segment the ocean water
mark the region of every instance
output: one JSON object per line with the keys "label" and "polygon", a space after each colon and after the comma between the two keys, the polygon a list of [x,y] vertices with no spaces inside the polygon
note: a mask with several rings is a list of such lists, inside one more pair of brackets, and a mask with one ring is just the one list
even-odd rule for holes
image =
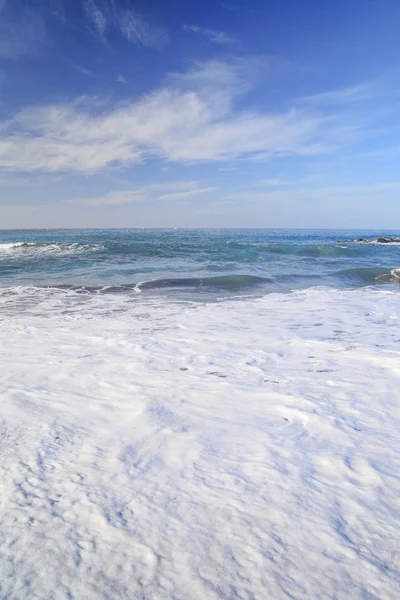
{"label": "ocean water", "polygon": [[24,600],[125,600],[314,599],[398,600],[400,586],[400,282],[400,244],[378,244],[378,236],[397,236],[396,231],[154,230],[73,231],[0,231],[0,598]]}
{"label": "ocean water", "polygon": [[[59,300],[62,290],[70,303],[74,294],[122,294],[127,298],[139,300],[139,294],[168,302],[175,299],[205,301],[227,298],[234,296],[250,296],[322,286],[344,289],[365,286],[379,286],[398,283],[398,278],[393,276],[393,270],[400,266],[400,244],[379,244],[374,242],[379,235],[394,236],[399,232],[275,230],[70,230],[47,231],[0,231],[0,296],[8,305],[12,304],[14,295],[22,294],[33,301],[48,297],[57,291]],[[365,243],[354,242],[358,238],[366,239]]]}

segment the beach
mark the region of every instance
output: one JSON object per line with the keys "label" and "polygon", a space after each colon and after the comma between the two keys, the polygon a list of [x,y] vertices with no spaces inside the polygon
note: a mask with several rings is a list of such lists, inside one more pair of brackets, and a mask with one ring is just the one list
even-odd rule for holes
{"label": "beach", "polygon": [[111,313],[98,294],[89,309],[68,308],[68,291],[60,291],[45,310],[14,312],[1,321],[0,390],[2,398],[0,532],[0,591],[3,598],[130,598],[160,599],[275,598],[399,598],[399,496],[400,420],[398,394],[400,379],[400,338],[398,293],[391,288],[340,290],[324,287],[211,302],[172,302],[161,306],[158,297],[143,304],[130,302],[119,294]]}

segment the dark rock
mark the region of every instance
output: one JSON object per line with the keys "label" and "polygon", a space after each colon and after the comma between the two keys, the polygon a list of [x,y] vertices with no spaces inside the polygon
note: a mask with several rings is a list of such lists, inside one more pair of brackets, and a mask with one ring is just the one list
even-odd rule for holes
{"label": "dark rock", "polygon": [[396,282],[400,282],[400,269],[393,269],[391,273],[393,278]]}
{"label": "dark rock", "polygon": [[400,239],[399,237],[387,238],[383,237],[379,237],[376,241],[378,243],[400,243]]}

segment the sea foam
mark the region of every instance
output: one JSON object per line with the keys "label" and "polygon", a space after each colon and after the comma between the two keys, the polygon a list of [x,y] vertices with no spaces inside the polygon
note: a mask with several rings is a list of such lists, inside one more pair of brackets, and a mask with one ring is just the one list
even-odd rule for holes
{"label": "sea foam", "polygon": [[206,303],[166,302],[156,297],[134,302],[121,295],[90,294],[91,310],[68,310],[73,291],[48,291],[41,312],[9,315],[0,321],[0,334],[7,343],[0,346],[0,393],[3,401],[0,440],[2,493],[0,499],[1,595],[18,600],[49,597],[102,598],[189,598],[193,600],[227,598],[320,598],[343,600],[350,597],[398,599],[400,427],[399,401],[400,327],[398,294],[388,289],[364,290],[315,289],[254,299]]}
{"label": "sea foam", "polygon": [[9,242],[7,243],[0,243],[0,253],[8,253],[17,251],[21,252],[23,251],[33,253],[42,253],[49,254],[53,253],[58,254],[71,254],[89,251],[98,251],[104,249],[104,246],[100,244],[96,245],[92,245],[75,242],[60,243],[56,242],[43,243],[31,242]]}

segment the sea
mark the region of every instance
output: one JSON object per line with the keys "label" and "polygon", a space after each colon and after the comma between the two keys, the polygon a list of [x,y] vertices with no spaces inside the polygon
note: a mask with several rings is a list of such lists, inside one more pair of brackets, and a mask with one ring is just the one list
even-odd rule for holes
{"label": "sea", "polygon": [[221,229],[0,230],[0,598],[36,600],[186,600],[249,599],[399,600],[400,572],[400,242],[378,242],[379,238],[398,239],[400,231]]}
{"label": "sea", "polygon": [[[150,299],[166,304],[177,301],[220,301],[234,297],[243,299],[272,293],[288,293],[295,290],[324,286],[341,289],[351,289],[367,286],[388,286],[399,282],[392,272],[400,266],[400,244],[392,243],[384,244],[375,242],[380,237],[394,238],[398,231],[351,231],[223,229],[213,230],[159,230],[121,229],[117,230],[46,230],[0,231],[0,299],[6,310],[46,308],[46,304],[55,294],[61,309],[63,296],[70,308],[75,295],[80,308],[90,310],[91,296],[106,295],[115,298],[119,310],[121,304],[120,295],[128,302],[146,302]],[[86,302],[82,300],[82,294],[87,296]]]}

